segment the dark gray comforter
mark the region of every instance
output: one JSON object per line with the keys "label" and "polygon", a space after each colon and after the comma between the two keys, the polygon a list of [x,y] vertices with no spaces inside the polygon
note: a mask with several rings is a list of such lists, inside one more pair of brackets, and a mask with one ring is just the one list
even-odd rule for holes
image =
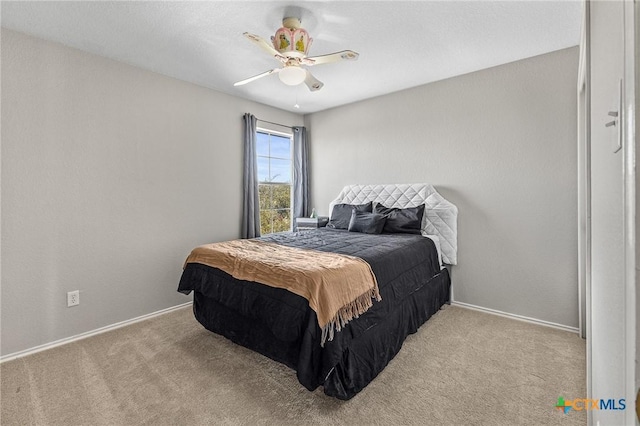
{"label": "dark gray comforter", "polygon": [[327,394],[343,399],[351,398],[375,377],[398,351],[407,335],[413,332],[448,300],[450,280],[446,270],[440,270],[436,248],[432,240],[419,235],[403,234],[372,235],[322,228],[311,232],[273,234],[260,239],[292,247],[297,247],[357,256],[369,263],[377,279],[382,299],[364,314],[351,322],[322,348],[320,344],[321,333],[314,311],[310,309],[305,299],[287,291],[252,282],[237,280],[220,270],[199,264],[188,264],[183,273],[178,290],[186,294],[196,291],[194,306],[197,319],[208,329],[225,336],[238,343],[258,351],[295,369],[300,382],[310,391],[323,384]]}

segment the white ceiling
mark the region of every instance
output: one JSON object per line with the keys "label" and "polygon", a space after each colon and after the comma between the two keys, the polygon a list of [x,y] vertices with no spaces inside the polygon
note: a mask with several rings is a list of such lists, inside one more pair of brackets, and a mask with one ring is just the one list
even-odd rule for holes
{"label": "white ceiling", "polygon": [[[223,92],[302,114],[321,110],[569,47],[579,44],[582,7],[581,1],[510,1],[323,1],[319,2],[235,1],[191,2],[58,2],[2,1],[0,14],[3,27],[30,34]],[[314,40],[309,53],[312,57],[350,48],[360,53],[359,61],[319,65],[312,68],[313,74],[326,85],[318,92],[309,92],[305,85],[290,87],[281,83],[275,74],[235,88],[234,82],[280,66],[278,62],[242,36],[246,30],[269,40],[285,16],[298,16]]]}

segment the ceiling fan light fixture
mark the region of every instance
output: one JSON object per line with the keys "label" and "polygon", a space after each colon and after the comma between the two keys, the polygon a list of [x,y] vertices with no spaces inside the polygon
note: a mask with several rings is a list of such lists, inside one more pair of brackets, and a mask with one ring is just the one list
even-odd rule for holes
{"label": "ceiling fan light fixture", "polygon": [[291,86],[295,86],[303,83],[306,77],[307,71],[297,66],[286,66],[278,73],[279,79],[285,84]]}

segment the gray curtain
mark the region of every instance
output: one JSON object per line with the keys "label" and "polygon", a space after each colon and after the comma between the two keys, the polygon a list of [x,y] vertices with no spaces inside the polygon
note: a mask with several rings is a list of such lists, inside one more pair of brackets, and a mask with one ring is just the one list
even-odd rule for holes
{"label": "gray curtain", "polygon": [[309,192],[309,178],[308,155],[308,146],[305,127],[293,127],[293,164],[294,168],[293,175],[293,217],[308,217],[311,211]]}
{"label": "gray curtain", "polygon": [[258,182],[256,144],[256,117],[251,114],[247,113],[243,115],[244,127],[243,131],[244,147],[243,182],[244,187],[241,232],[241,238],[254,238],[260,236],[260,218],[259,203]]}

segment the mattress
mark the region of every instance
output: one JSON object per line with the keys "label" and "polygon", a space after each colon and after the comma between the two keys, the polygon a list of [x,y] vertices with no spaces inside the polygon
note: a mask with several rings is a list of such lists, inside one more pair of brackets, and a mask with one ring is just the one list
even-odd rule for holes
{"label": "mattress", "polygon": [[419,235],[401,234],[372,235],[325,228],[305,232],[273,234],[259,239],[287,246],[331,252],[360,257],[368,263],[376,276],[382,299],[361,316],[351,321],[329,341],[320,346],[321,332],[314,311],[310,309],[307,300],[285,290],[247,281],[238,280],[221,270],[197,263],[187,263],[177,290],[187,294],[194,290],[194,310],[196,318],[208,329],[293,368],[301,384],[311,391],[322,385],[326,394],[342,399],[349,399],[365,387],[388,363],[400,349],[407,335],[414,332],[448,300],[450,283],[448,271],[441,268],[434,240]]}

